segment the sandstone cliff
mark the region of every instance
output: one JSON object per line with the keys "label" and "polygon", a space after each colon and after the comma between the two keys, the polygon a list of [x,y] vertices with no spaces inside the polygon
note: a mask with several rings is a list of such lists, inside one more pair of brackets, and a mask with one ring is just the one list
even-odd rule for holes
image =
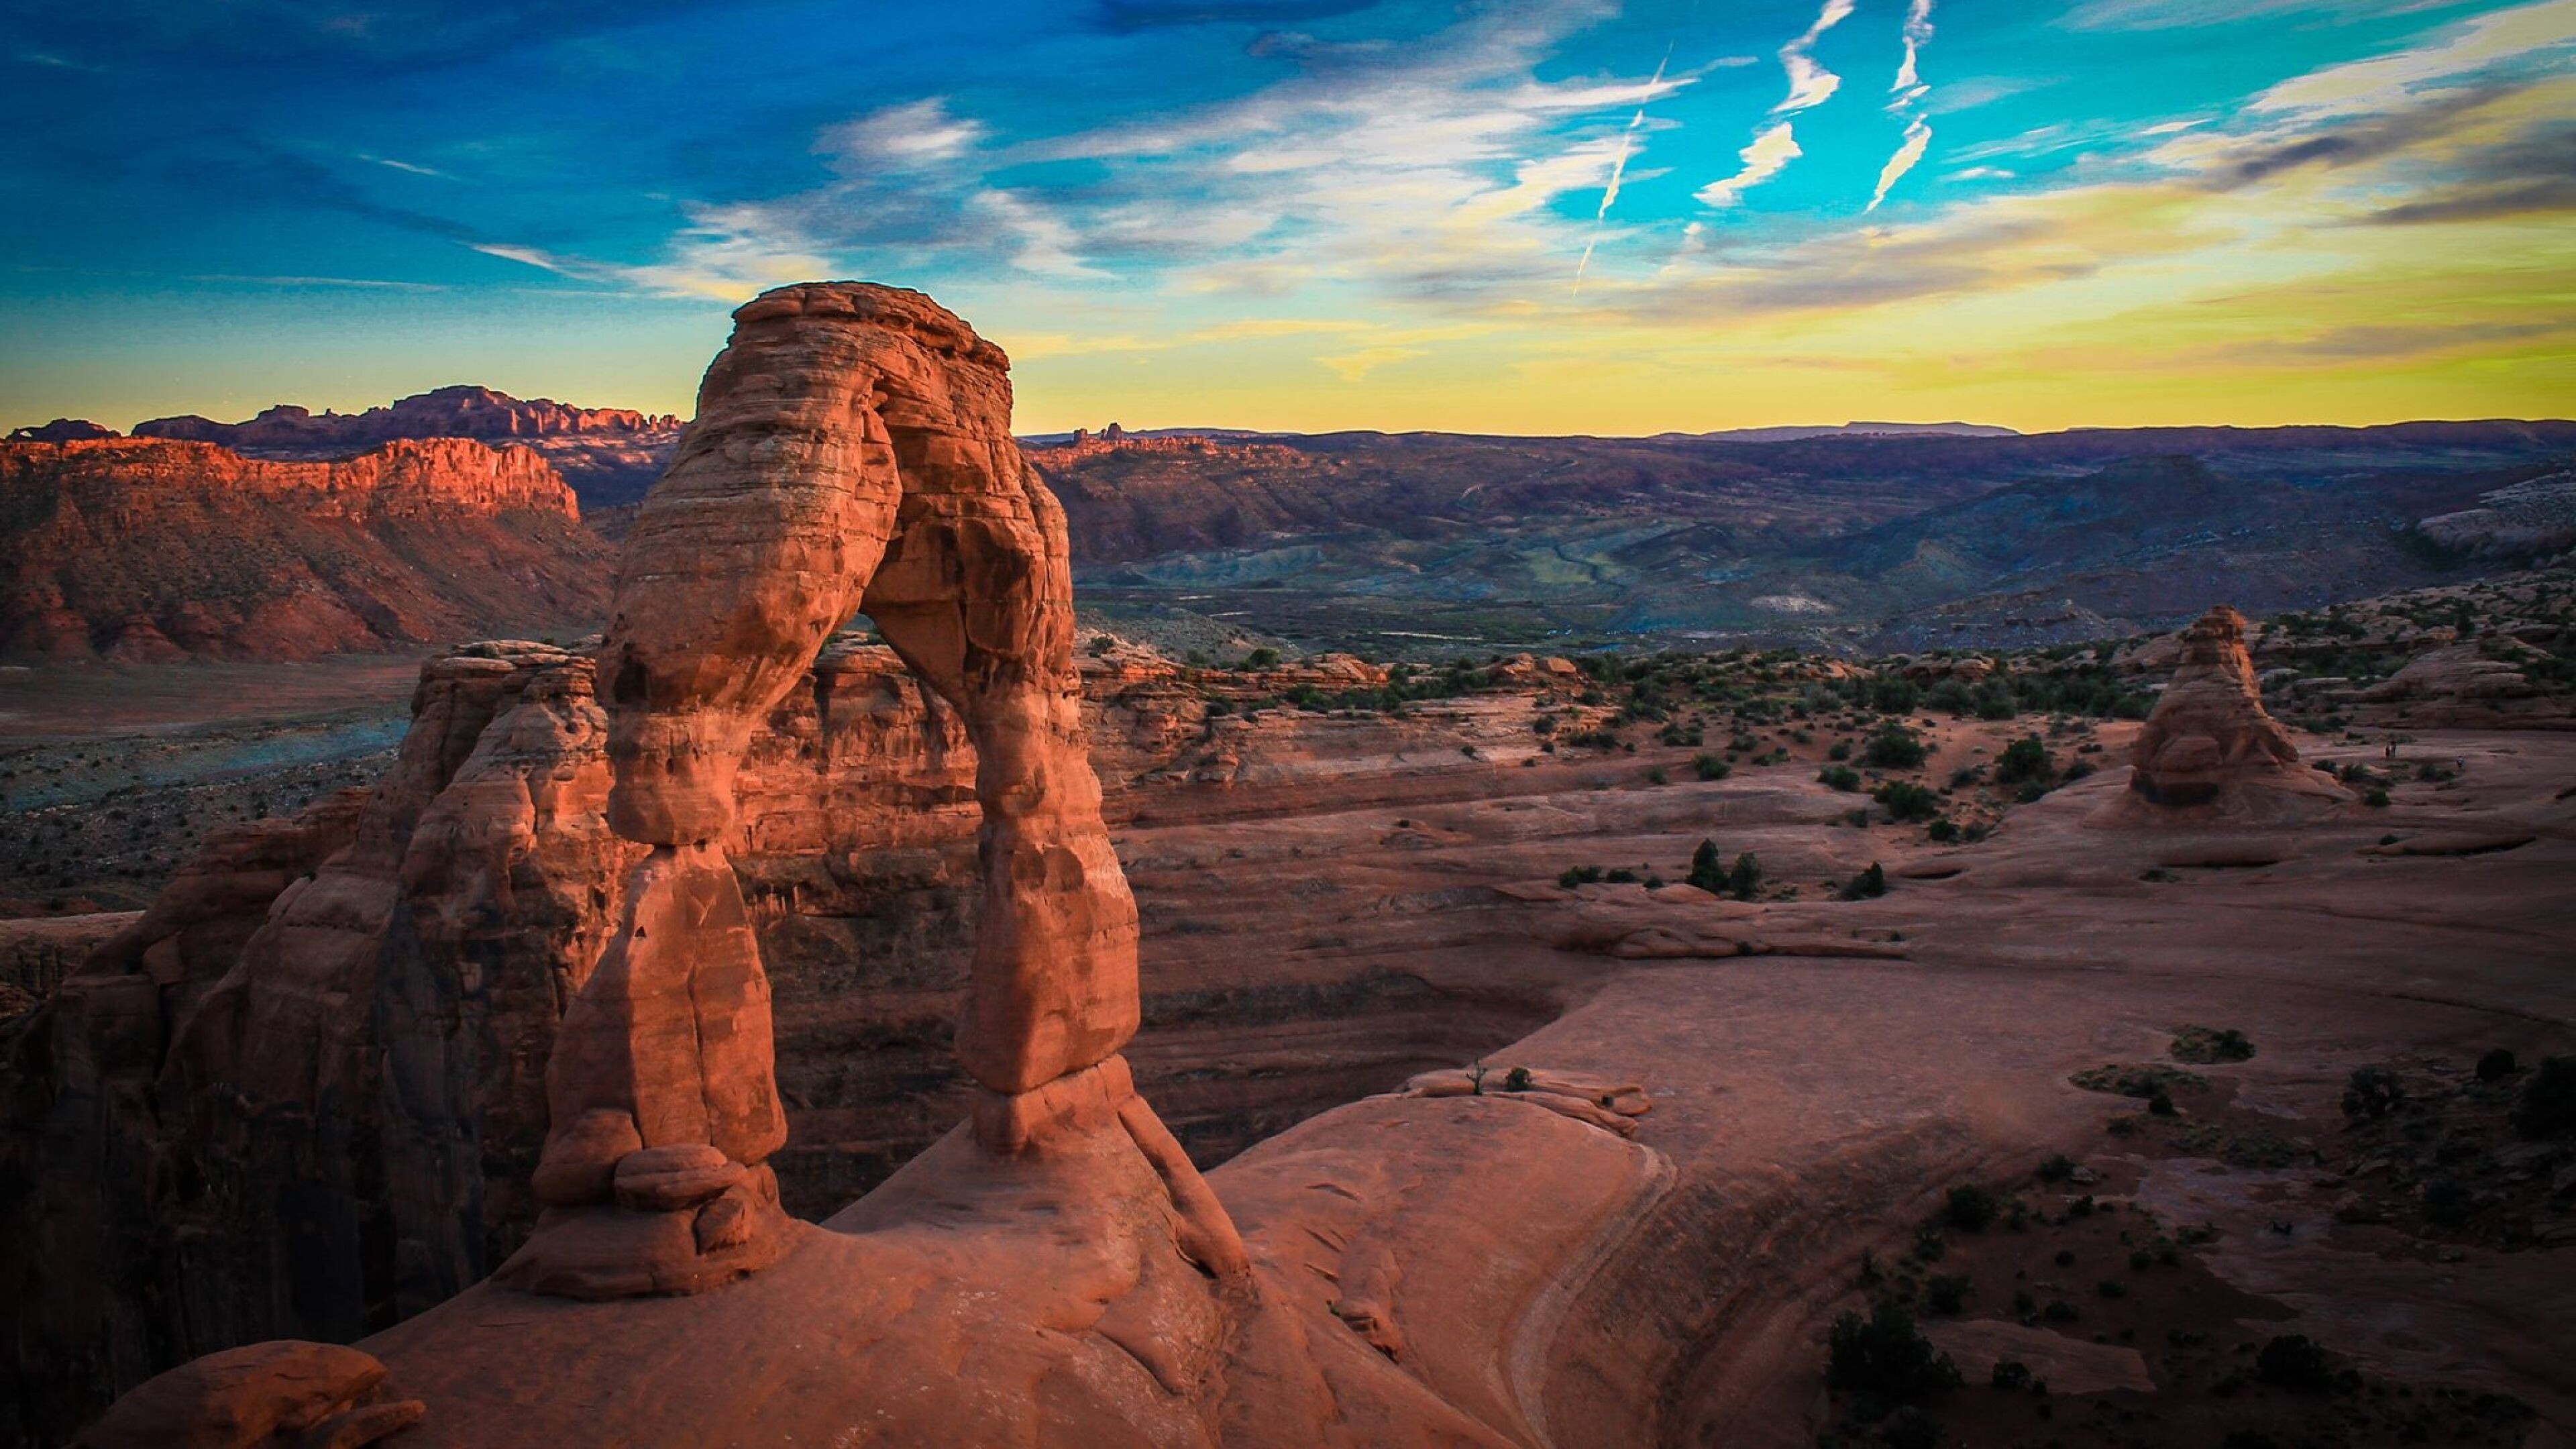
{"label": "sandstone cliff", "polygon": [[16,660],[154,662],[190,657],[292,659],[413,646],[506,627],[579,625],[595,618],[604,601],[608,549],[581,527],[574,497],[547,463],[528,451],[457,439],[393,442],[333,464],[257,461],[208,443],[113,439],[0,445],[0,655]]}

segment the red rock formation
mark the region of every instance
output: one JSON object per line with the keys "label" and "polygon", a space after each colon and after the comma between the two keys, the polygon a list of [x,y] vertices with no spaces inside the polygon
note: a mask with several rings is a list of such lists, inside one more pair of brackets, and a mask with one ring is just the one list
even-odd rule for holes
{"label": "red rock formation", "polygon": [[[736,773],[750,738],[853,609],[864,607],[906,664],[959,713],[976,747],[984,892],[958,1057],[988,1092],[975,1111],[978,1141],[1006,1153],[1087,1121],[1084,1102],[1126,1127],[1205,1238],[1231,1239],[1212,1199],[1190,1200],[1196,1174],[1115,1069],[1113,1088],[1064,1085],[1115,1056],[1137,1025],[1136,914],[1101,818],[1099,784],[1084,754],[1064,520],[1011,441],[1006,358],[920,294],[857,284],[783,288],[748,304],[701,390],[696,426],[630,533],[602,660],[610,711],[611,826],[653,850],[627,887],[625,919],[590,983],[568,1011],[548,1077],[554,1126],[541,1176],[551,1211],[503,1277],[530,1287],[585,1296],[696,1289],[784,1252],[788,1236],[765,1160],[786,1141],[774,1076],[767,978],[722,845],[733,829]],[[638,1143],[648,1151],[712,1145],[731,1175],[676,1213],[607,1202],[607,1170]]]}
{"label": "red rock formation", "polygon": [[2220,604],[2176,636],[2181,659],[2173,679],[2149,717],[2132,750],[2129,788],[2105,815],[2121,823],[2152,823],[2164,820],[2273,820],[2350,798],[2332,779],[2302,765],[2295,745],[2264,708],[2245,643],[2245,620],[2233,609]]}
{"label": "red rock formation", "polygon": [[602,601],[607,549],[580,527],[572,493],[534,453],[458,440],[398,441],[338,464],[262,462],[202,443],[113,439],[0,445],[0,655],[29,659],[167,660],[183,653],[230,658],[300,659],[343,650],[378,650],[500,627],[593,619]]}
{"label": "red rock formation", "polygon": [[419,1423],[427,1412],[422,1402],[398,1398],[386,1390],[387,1369],[370,1355],[347,1347],[291,1340],[262,1343],[207,1356],[166,1372],[138,1387],[75,1441],[76,1449],[356,1449]]}

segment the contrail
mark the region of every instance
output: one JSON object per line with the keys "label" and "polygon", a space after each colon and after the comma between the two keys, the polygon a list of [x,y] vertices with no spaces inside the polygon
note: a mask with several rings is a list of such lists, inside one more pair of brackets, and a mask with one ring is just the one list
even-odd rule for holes
{"label": "contrail", "polygon": [[[1632,153],[1634,140],[1644,120],[1645,108],[1642,102],[1621,134],[1618,147],[1604,193],[1596,211],[1595,225],[1580,258],[1572,289],[1577,296],[1591,257],[1606,223],[1606,216],[1617,198],[1626,165]],[[1647,89],[1650,98],[1659,87],[1677,43],[1677,35],[1658,63]]]}

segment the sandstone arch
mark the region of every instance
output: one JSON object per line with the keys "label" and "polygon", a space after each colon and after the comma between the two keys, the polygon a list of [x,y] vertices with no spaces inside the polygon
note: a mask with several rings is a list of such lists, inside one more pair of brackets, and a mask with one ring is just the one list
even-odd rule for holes
{"label": "sandstone arch", "polygon": [[1138,1024],[1137,913],[1100,817],[1100,788],[1082,747],[1065,520],[1012,441],[1007,357],[921,293],[872,285],[829,282],[776,289],[738,310],[733,338],[705,375],[696,421],[637,519],[622,562],[599,670],[611,765],[610,826],[650,852],[628,879],[618,931],[564,1020],[548,1073],[551,1128],[536,1187],[547,1210],[532,1241],[498,1276],[521,1286],[582,1296],[695,1291],[773,1261],[790,1232],[764,1160],[786,1141],[771,1057],[768,987],[723,843],[732,823],[734,770],[752,732],[852,612],[864,608],[909,666],[961,712],[977,749],[983,904],[958,1057],[982,1088],[975,1136],[992,1151],[1024,1151],[1052,1120],[1119,1121],[1164,1177],[1214,1268],[1240,1263],[1240,1243],[1115,1058]]}

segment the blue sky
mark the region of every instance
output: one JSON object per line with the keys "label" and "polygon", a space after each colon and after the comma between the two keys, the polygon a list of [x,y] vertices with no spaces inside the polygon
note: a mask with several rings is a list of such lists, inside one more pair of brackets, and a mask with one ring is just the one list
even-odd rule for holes
{"label": "blue sky", "polygon": [[682,412],[731,307],[768,284],[852,275],[925,288],[1014,353],[1026,430],[1096,423],[1629,432],[1884,416],[1967,416],[2022,425],[2563,414],[2576,390],[2576,0],[2059,0],[1657,0],[1415,5],[1344,0],[1160,0],[912,6],[565,0],[522,6],[107,1],[10,8],[0,59],[0,423],[197,411],[230,418],[276,400],[351,408],[447,382]]}

